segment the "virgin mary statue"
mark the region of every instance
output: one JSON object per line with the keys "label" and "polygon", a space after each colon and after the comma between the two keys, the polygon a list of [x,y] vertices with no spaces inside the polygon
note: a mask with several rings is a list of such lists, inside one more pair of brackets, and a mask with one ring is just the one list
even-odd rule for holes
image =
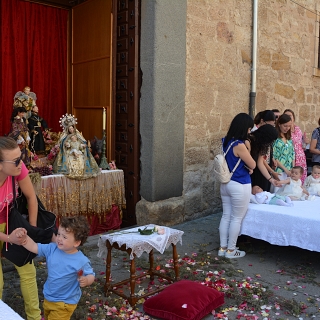
{"label": "virgin mary statue", "polygon": [[53,172],[59,174],[63,174],[72,179],[85,179],[97,176],[101,171],[88,148],[86,141],[80,132],[76,128],[77,120],[72,114],[66,114],[60,118],[60,126],[63,128],[63,132],[60,137],[59,142],[59,152],[53,164]]}

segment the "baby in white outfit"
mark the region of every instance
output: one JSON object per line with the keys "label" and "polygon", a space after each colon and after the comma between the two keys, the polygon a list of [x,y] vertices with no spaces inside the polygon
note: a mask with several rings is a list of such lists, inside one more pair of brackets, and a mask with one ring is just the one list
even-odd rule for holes
{"label": "baby in white outfit", "polygon": [[312,169],[312,173],[306,179],[303,186],[304,186],[307,191],[308,191],[310,195],[313,195],[320,196],[320,166],[318,165],[314,165]]}
{"label": "baby in white outfit", "polygon": [[277,195],[278,194],[268,192],[263,190],[262,188],[256,185],[252,187],[252,193],[250,198],[250,202],[252,203],[261,204],[266,204],[284,206],[292,207],[293,206],[293,202],[291,201],[290,197]]}
{"label": "baby in white outfit", "polygon": [[303,168],[299,166],[296,166],[291,169],[291,177],[287,179],[283,180],[280,180],[278,183],[283,185],[277,192],[278,195],[291,197],[289,198],[292,200],[313,200],[316,198],[313,196],[309,196],[309,192],[302,186],[301,177],[303,173]]}

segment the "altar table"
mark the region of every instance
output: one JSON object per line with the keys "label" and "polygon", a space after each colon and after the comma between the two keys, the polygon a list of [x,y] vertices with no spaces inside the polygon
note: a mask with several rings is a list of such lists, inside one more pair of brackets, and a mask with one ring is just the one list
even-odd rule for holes
{"label": "altar table", "polygon": [[240,233],[254,238],[263,240],[275,245],[286,246],[294,246],[313,251],[320,252],[320,197],[316,197],[315,201],[293,201],[294,207],[288,207],[275,205],[261,204],[256,204],[250,203],[245,217],[243,220]]}
{"label": "altar table", "polygon": [[[163,287],[138,296],[135,293],[135,284],[136,280],[147,275],[150,275],[150,281],[153,281],[155,276],[171,281],[178,280],[179,276],[178,253],[177,255],[176,245],[179,241],[182,245],[182,236],[184,232],[179,230],[166,227],[162,227],[166,232],[162,235],[155,233],[148,235],[141,235],[138,231],[138,229],[150,229],[154,228],[154,225],[149,225],[128,229],[118,232],[107,234],[100,236],[98,243],[99,250],[98,253],[98,257],[103,257],[107,256],[106,263],[106,272],[105,293],[112,292],[129,301],[130,305],[134,306],[139,299],[152,295],[164,289]],[[130,258],[130,277],[115,284],[110,283],[111,263],[112,256],[111,252],[113,248],[128,253]],[[175,274],[175,279],[154,270],[154,265],[153,250],[155,249],[162,254],[172,244],[173,252],[173,262]],[[136,277],[135,258],[141,256],[143,252],[149,253],[149,270],[145,273]],[[126,283],[130,283],[130,295],[128,296],[123,293],[118,291],[117,287]]]}
{"label": "altar table", "polygon": [[96,177],[83,180],[70,179],[60,174],[41,177],[41,181],[34,184],[35,192],[43,204],[46,209],[56,214],[58,218],[63,216],[86,215],[88,218],[93,217],[98,217],[100,221],[104,221],[105,217],[109,215],[115,204],[119,209],[121,213],[126,204],[124,182],[124,175],[122,170],[102,170],[101,174]]}

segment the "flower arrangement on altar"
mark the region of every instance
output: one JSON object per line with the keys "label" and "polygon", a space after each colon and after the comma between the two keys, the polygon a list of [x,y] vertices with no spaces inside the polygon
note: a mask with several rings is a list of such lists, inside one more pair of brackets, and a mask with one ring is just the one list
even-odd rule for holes
{"label": "flower arrangement on altar", "polygon": [[35,161],[39,160],[39,158],[37,154],[36,153],[32,153],[31,151],[31,161]]}
{"label": "flower arrangement on altar", "polygon": [[[47,155],[50,154],[51,150],[58,144],[60,135],[61,135],[61,132],[58,133],[50,131],[50,129],[43,132],[43,135],[45,143],[45,152]],[[50,160],[49,158],[48,160]]]}
{"label": "flower arrangement on altar", "polygon": [[42,176],[45,176],[52,175],[53,171],[52,173],[52,165],[45,165],[47,166],[35,167],[30,169],[30,172],[33,173],[38,173]]}
{"label": "flower arrangement on altar", "polygon": [[48,155],[47,156],[48,161],[52,164],[55,160],[55,159],[58,154],[60,149],[59,145],[54,145],[56,146],[52,147]]}

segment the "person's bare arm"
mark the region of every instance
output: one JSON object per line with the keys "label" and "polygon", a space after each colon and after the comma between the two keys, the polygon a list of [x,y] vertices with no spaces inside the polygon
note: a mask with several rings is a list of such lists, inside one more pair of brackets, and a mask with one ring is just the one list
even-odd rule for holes
{"label": "person's bare arm", "polygon": [[266,167],[268,171],[272,176],[275,180],[279,181],[280,180],[279,177],[279,173],[275,172],[268,164],[266,160],[264,158],[264,164]]}
{"label": "person's bare arm", "polygon": [[281,179],[278,183],[278,187],[279,185],[290,184],[290,178],[282,180]]}
{"label": "person's bare arm", "polygon": [[27,200],[28,206],[29,219],[29,223],[33,226],[37,226],[38,205],[36,195],[31,181],[29,175],[26,176],[26,177],[18,182],[22,192],[25,196]]}
{"label": "person's bare arm", "polygon": [[277,182],[276,181],[270,174],[265,165],[265,161],[263,156],[259,154],[257,162],[257,166],[262,175],[272,184],[275,186],[277,186]]}
{"label": "person's bare arm", "polygon": [[90,274],[91,275],[83,276],[79,277],[79,281],[80,287],[85,287],[91,285],[94,281],[94,275]]}
{"label": "person's bare arm", "polygon": [[23,243],[23,245],[27,250],[36,254],[38,254],[38,244],[33,241],[28,235],[25,243]]}
{"label": "person's bare arm", "polygon": [[237,157],[240,157],[245,163],[248,168],[253,170],[256,166],[256,163],[252,157],[245,144],[243,143],[239,143],[238,145],[233,148],[234,155]]}
{"label": "person's bare arm", "polygon": [[8,235],[4,233],[0,232],[0,241],[11,243],[18,245],[22,245],[25,242],[26,238],[26,230],[23,228],[17,228],[11,232],[12,233]]}
{"label": "person's bare arm", "polygon": [[245,140],[245,142],[244,142],[246,147],[249,151],[250,153],[251,151],[251,144],[249,140]]}
{"label": "person's bare arm", "polygon": [[309,196],[309,193],[306,189],[306,187],[305,189],[302,185],[303,193]]}
{"label": "person's bare arm", "polygon": [[316,148],[317,142],[319,140],[315,139],[312,139],[310,145],[309,151],[314,154],[320,154],[320,150]]}

